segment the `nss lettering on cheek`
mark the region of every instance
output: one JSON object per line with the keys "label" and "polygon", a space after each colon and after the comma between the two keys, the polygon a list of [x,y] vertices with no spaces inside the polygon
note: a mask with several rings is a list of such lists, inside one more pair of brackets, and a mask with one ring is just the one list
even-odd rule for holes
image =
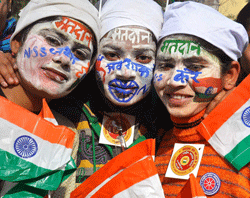
{"label": "nss lettering on cheek", "polygon": [[42,57],[46,57],[48,54],[49,53],[53,55],[59,54],[57,55],[59,55],[63,54],[69,58],[70,58],[70,61],[72,61],[72,64],[75,64],[77,60],[78,61],[80,60],[72,53],[70,48],[68,46],[60,48],[54,48],[46,49],[45,47],[41,47],[39,50],[37,46],[34,46],[33,49],[29,48],[24,50],[24,58],[28,58],[28,60],[31,56],[34,57],[38,57],[38,56]]}

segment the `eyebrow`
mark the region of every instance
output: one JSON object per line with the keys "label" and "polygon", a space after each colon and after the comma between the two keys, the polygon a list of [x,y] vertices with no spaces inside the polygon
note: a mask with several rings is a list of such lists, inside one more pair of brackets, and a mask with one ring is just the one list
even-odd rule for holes
{"label": "eyebrow", "polygon": [[134,53],[139,54],[141,54],[145,52],[152,51],[155,55],[156,51],[155,50],[149,47],[145,47],[147,48],[144,47],[142,48],[136,48],[134,49]]}
{"label": "eyebrow", "polygon": [[[43,33],[47,31],[49,31],[55,33],[57,35],[65,42],[69,41],[69,40],[68,36],[55,29],[44,29],[40,31],[42,32],[40,33]],[[72,48],[76,49],[83,48],[89,51],[90,54],[91,52],[90,48],[76,41],[74,41],[74,47]]]}
{"label": "eyebrow", "polygon": [[104,49],[105,48],[109,48],[115,51],[117,51],[121,53],[124,51],[121,49],[121,48],[111,44],[107,44],[102,47]]}
{"label": "eyebrow", "polygon": [[183,61],[184,64],[192,64],[196,63],[203,64],[207,64],[210,62],[208,61],[202,57],[191,57],[189,58],[184,58]]}

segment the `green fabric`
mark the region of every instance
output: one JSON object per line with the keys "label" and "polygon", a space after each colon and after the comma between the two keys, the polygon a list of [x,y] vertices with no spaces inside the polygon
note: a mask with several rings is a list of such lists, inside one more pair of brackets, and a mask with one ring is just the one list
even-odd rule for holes
{"label": "green fabric", "polygon": [[245,138],[239,143],[226,155],[225,154],[225,159],[227,159],[238,171],[244,166],[248,163],[249,163],[250,159],[249,157],[250,155],[249,142],[250,144],[250,136],[248,136]]}

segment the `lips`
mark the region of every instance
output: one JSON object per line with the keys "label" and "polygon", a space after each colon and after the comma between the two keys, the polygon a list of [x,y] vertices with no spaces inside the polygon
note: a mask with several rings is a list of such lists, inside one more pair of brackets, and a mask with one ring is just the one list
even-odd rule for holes
{"label": "lips", "polygon": [[189,100],[193,100],[193,96],[191,95],[176,93],[170,93],[172,94],[167,94],[168,101],[171,106],[181,106],[187,104],[189,102],[191,101]]}
{"label": "lips", "polygon": [[119,102],[123,102],[125,103],[130,101],[134,96],[139,88],[138,84],[134,81],[125,81],[117,79],[113,79],[115,80],[110,81],[108,85],[109,87],[109,91],[114,98]]}
{"label": "lips", "polygon": [[59,83],[62,83],[68,80],[68,79],[67,75],[60,71],[53,68],[42,68],[46,76],[51,79]]}

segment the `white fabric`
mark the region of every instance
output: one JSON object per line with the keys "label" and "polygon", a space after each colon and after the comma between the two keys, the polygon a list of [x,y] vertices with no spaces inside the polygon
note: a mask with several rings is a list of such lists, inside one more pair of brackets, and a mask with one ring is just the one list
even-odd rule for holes
{"label": "white fabric", "polygon": [[174,34],[184,34],[193,35],[203,39],[220,49],[231,58],[237,61],[242,55],[242,53],[246,48],[248,44],[248,37],[247,33],[245,29],[241,24],[237,23],[226,17],[214,9],[206,5],[199,3],[188,1],[186,2],[177,2],[170,5],[166,10],[164,14],[164,22],[163,26],[159,40],[164,37]]}
{"label": "white fabric", "polygon": [[153,33],[156,38],[159,36],[163,21],[163,12],[159,4],[158,4],[152,0],[108,0],[104,5],[101,11],[101,38],[108,32],[113,29],[118,27],[134,25],[144,27],[148,29]]}
{"label": "white fabric", "polygon": [[30,0],[30,2],[23,8],[19,14],[20,17],[17,24],[16,29],[11,38],[12,39],[22,30],[26,27],[34,22],[47,17],[56,16],[65,16],[73,18],[78,20],[86,24],[91,28],[95,35],[98,43],[100,38],[99,33],[100,25],[100,21],[98,17],[98,12],[96,8],[87,0]]}

